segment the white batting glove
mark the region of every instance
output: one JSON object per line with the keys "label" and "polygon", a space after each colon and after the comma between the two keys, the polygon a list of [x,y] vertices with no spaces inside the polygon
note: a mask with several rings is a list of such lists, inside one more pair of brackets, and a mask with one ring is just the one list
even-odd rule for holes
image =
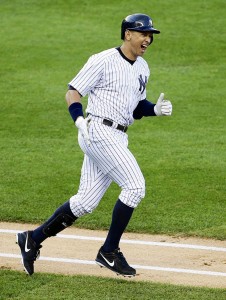
{"label": "white batting glove", "polygon": [[154,107],[154,111],[157,116],[162,116],[160,115],[169,116],[172,114],[172,105],[170,101],[168,100],[164,100],[164,93],[161,93],[155,106]]}
{"label": "white batting glove", "polygon": [[76,119],[75,124],[76,126],[79,130],[81,134],[87,143],[89,147],[90,145],[90,140],[88,131],[88,127],[87,120],[85,119],[81,116],[80,116]]}

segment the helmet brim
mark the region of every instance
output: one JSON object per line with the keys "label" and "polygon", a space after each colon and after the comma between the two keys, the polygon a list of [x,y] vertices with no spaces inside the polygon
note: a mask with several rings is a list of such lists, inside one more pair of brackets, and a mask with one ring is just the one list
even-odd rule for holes
{"label": "helmet brim", "polygon": [[160,31],[154,28],[155,27],[146,26],[142,26],[144,27],[127,28],[126,30],[136,31],[140,32],[147,31],[151,32],[155,34],[160,34]]}

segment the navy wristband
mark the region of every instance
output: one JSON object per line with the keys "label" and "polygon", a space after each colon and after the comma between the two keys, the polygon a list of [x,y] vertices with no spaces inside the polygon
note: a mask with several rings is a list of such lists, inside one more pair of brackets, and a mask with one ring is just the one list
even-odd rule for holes
{"label": "navy wristband", "polygon": [[74,102],[76,103],[72,103],[69,107],[68,109],[71,116],[74,122],[75,122],[78,117],[80,116],[84,117],[82,108],[82,104],[78,102]]}

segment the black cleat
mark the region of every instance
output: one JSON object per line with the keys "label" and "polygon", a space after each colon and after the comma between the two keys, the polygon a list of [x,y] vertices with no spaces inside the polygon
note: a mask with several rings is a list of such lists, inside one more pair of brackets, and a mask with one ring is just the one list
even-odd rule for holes
{"label": "black cleat", "polygon": [[27,274],[32,275],[34,272],[34,261],[38,258],[40,254],[40,250],[39,249],[43,246],[39,245],[36,245],[36,244],[32,239],[31,237],[32,231],[27,231],[25,232],[19,233],[16,235],[17,239],[17,242],[16,242],[19,246],[21,250],[22,258],[22,263]]}
{"label": "black cleat", "polygon": [[112,252],[108,253],[104,252],[101,247],[97,255],[96,259],[96,263],[102,267],[106,267],[112,271],[117,273],[117,275],[122,275],[125,277],[131,277],[136,275],[136,271],[134,268],[130,267],[122,253],[119,248],[118,248]]}

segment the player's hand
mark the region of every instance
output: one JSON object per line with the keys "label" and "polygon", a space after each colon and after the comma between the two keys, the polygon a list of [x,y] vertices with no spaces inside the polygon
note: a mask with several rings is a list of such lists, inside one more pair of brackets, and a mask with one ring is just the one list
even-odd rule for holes
{"label": "player's hand", "polygon": [[87,120],[85,119],[81,116],[80,116],[76,119],[75,124],[79,130],[81,134],[87,143],[89,147],[90,145],[90,140],[89,136],[88,127]]}
{"label": "player's hand", "polygon": [[169,116],[172,114],[172,105],[170,101],[168,100],[164,100],[164,93],[161,93],[155,106],[154,107],[154,111],[157,116],[162,116],[160,115]]}

